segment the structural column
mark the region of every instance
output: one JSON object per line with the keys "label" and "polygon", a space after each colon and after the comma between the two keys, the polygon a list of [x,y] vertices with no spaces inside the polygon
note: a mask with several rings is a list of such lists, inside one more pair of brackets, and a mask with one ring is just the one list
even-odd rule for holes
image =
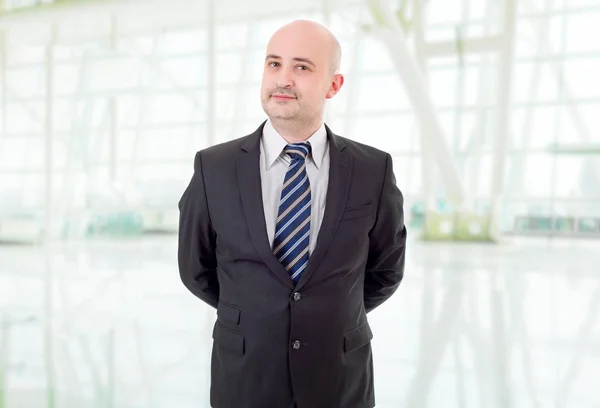
{"label": "structural column", "polygon": [[216,42],[216,0],[208,0],[207,43],[207,92],[207,125],[206,129],[207,133],[207,141],[209,146],[214,144],[216,128]]}
{"label": "structural column", "polygon": [[388,50],[393,63],[399,74],[422,129],[422,137],[427,139],[423,146],[428,146],[439,168],[440,177],[445,189],[445,196],[458,210],[465,199],[465,191],[453,158],[444,137],[440,121],[418,66],[408,48],[403,30],[396,18],[394,12],[387,5],[383,5],[380,0],[366,0],[378,24],[370,31]]}
{"label": "structural column", "polygon": [[504,34],[502,48],[498,81],[499,87],[497,132],[494,142],[493,170],[492,177],[491,224],[491,232],[493,236],[498,234],[497,228],[500,199],[504,185],[506,162],[511,128],[510,121],[512,115],[510,110],[512,79],[512,69],[514,58],[514,51],[516,16],[517,8],[515,0],[508,0],[504,2],[503,30]]}
{"label": "structural column", "polygon": [[[0,138],[4,137],[7,133],[7,87],[6,70],[7,64],[6,60],[7,56],[6,46],[7,48],[6,32],[4,29],[0,29],[0,99],[0,103],[2,111],[1,115],[2,119],[0,130]],[[2,0],[0,0],[0,8],[1,10]]]}
{"label": "structural column", "polygon": [[[425,215],[430,211],[435,209],[433,178],[434,161],[432,155],[432,150],[428,143],[428,138],[423,134],[430,131],[423,122],[419,122],[419,131],[422,137],[420,138],[421,154],[422,191],[424,211]],[[424,29],[423,8],[423,0],[413,0],[413,19],[415,42],[415,51],[417,62],[423,76],[424,83],[427,81],[426,74],[426,62],[424,53],[425,45]]]}
{"label": "structural column", "polygon": [[54,353],[53,340],[54,336],[53,327],[53,315],[52,311],[53,299],[52,252],[50,245],[56,236],[55,231],[57,223],[56,214],[54,202],[54,162],[53,158],[54,134],[53,112],[54,104],[54,47],[57,35],[57,27],[54,23],[50,28],[50,34],[46,49],[45,107],[45,145],[44,169],[45,203],[45,232],[46,246],[44,256],[44,265],[45,271],[43,308],[44,318],[44,352],[47,386],[47,408],[55,408],[55,393],[56,387],[54,371]]}
{"label": "structural column", "polygon": [[50,29],[50,34],[46,50],[45,101],[45,113],[44,132],[45,136],[44,145],[44,177],[45,199],[45,238],[50,239],[54,236],[53,231],[57,220],[54,219],[53,191],[54,185],[54,179],[53,174],[54,170],[53,151],[54,142],[53,121],[54,93],[54,46],[56,39],[56,26],[52,25]]}

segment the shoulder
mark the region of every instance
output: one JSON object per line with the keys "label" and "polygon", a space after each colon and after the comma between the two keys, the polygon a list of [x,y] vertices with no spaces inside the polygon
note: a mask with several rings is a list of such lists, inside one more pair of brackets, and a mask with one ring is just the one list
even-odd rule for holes
{"label": "shoulder", "polygon": [[343,144],[348,152],[353,158],[355,165],[359,165],[370,166],[370,168],[377,168],[381,167],[385,168],[391,161],[391,155],[387,152],[381,149],[362,143],[355,141],[339,135],[335,135],[339,142]]}
{"label": "shoulder", "polygon": [[196,152],[195,163],[197,164],[201,161],[203,167],[214,167],[212,166],[222,167],[235,162],[236,155],[240,153],[245,146],[249,146],[255,141],[259,141],[259,136],[255,131],[254,133],[224,142],[209,146]]}
{"label": "shoulder", "polygon": [[212,145],[197,152],[202,158],[215,159],[222,157],[229,157],[239,151],[250,136],[246,136],[213,145]]}

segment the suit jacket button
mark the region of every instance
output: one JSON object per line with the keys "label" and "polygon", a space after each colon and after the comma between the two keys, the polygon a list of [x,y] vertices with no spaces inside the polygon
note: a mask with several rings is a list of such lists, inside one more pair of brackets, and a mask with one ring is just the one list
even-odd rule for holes
{"label": "suit jacket button", "polygon": [[301,297],[300,293],[297,292],[293,294],[293,300],[297,302],[298,301],[302,298]]}
{"label": "suit jacket button", "polygon": [[296,350],[300,349],[301,347],[301,342],[297,340],[293,342],[292,347]]}

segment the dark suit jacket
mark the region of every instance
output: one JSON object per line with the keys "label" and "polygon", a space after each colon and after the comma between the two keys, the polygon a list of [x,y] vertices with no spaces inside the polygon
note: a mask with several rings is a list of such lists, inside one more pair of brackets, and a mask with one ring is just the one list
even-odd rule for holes
{"label": "dark suit jacket", "polygon": [[330,172],[324,216],[317,243],[299,283],[295,285],[288,273],[273,255],[268,242],[262,203],[259,157],[263,123],[253,134],[200,151],[195,155],[194,174],[179,203],[180,217],[178,258],[181,279],[187,288],[200,299],[216,309],[217,315],[213,336],[210,401],[214,408],[291,408],[296,404],[298,408],[368,408],[374,406],[373,363],[370,342],[373,336],[366,315],[391,296],[399,286],[404,270],[406,233],[403,214],[403,197],[396,185],[390,155],[376,149],[335,135],[327,128],[330,151]]}

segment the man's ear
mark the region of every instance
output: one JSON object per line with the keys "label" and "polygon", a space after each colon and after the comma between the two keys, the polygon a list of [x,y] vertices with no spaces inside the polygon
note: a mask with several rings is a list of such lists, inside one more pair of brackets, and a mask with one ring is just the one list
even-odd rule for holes
{"label": "man's ear", "polygon": [[325,98],[329,99],[333,98],[340,90],[344,83],[344,76],[341,74],[336,74],[333,76],[333,80],[328,91]]}

